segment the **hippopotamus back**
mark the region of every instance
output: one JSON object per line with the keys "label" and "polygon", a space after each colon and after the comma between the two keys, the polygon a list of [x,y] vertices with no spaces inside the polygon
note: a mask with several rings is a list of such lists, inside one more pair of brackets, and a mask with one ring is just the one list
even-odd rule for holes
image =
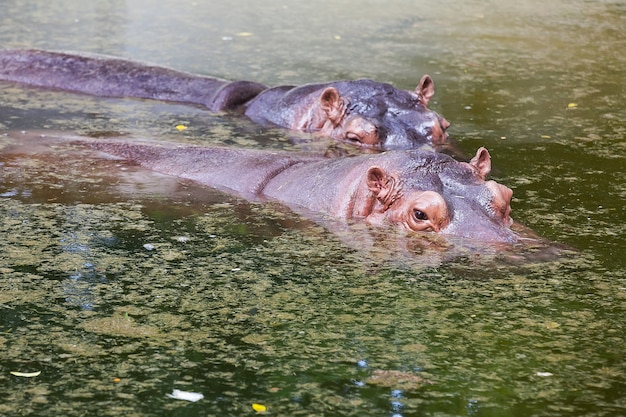
{"label": "hippopotamus back", "polygon": [[485,179],[490,171],[490,156],[486,149],[480,148],[469,163],[457,161],[447,155],[417,150],[399,151],[332,159],[302,153],[216,147],[185,146],[123,139],[98,140],[78,137],[75,142],[134,162],[153,171],[188,179],[251,199],[268,199],[281,202],[294,209],[303,209],[337,219],[362,221],[382,227],[394,226],[412,232],[432,232],[500,242],[514,242],[518,237],[511,231],[510,204],[512,191],[503,185]]}
{"label": "hippopotamus back", "polygon": [[345,81],[299,86],[281,86],[268,89],[264,84],[248,81],[229,81],[106,56],[32,50],[1,50],[0,55],[0,79],[35,86],[109,97],[130,97],[169,101],[203,106],[212,111],[242,111],[253,121],[263,124],[270,124],[289,129],[308,132],[377,149],[409,149],[443,144],[447,138],[446,130],[450,123],[426,106],[434,93],[434,84],[430,76],[423,76],[415,91],[405,91],[388,84],[367,80]]}

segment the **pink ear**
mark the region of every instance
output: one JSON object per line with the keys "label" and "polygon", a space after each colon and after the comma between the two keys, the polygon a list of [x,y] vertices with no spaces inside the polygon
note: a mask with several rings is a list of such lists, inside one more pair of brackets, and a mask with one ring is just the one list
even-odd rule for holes
{"label": "pink ear", "polygon": [[476,155],[473,157],[469,163],[471,165],[476,169],[480,177],[484,180],[491,171],[491,160],[490,155],[487,149],[481,146],[477,151]]}
{"label": "pink ear", "polygon": [[344,107],[344,103],[338,91],[333,87],[327,87],[322,93],[320,97],[320,105],[322,109],[326,114],[328,118],[334,125],[338,125],[341,121],[344,115],[345,110]]}
{"label": "pink ear", "polygon": [[417,93],[419,101],[425,106],[427,106],[431,97],[434,95],[435,91],[434,86],[434,82],[429,75],[424,75],[420,81],[415,91]]}
{"label": "pink ear", "polygon": [[398,191],[396,188],[396,181],[394,177],[383,170],[382,168],[374,166],[369,169],[367,173],[367,184],[370,191],[375,194],[375,198],[382,204],[384,205],[384,210],[387,210],[392,203],[399,197]]}
{"label": "pink ear", "polygon": [[376,167],[371,167],[367,173],[367,183],[369,190],[378,195],[384,188],[387,182],[386,178],[386,174],[382,168]]}

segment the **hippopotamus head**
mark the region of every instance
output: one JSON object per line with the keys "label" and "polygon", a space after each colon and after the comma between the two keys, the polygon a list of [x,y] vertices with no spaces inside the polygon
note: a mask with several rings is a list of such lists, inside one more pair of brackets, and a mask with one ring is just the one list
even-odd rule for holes
{"label": "hippopotamus head", "polygon": [[354,200],[353,217],[362,218],[373,225],[394,224],[409,231],[428,231],[495,242],[515,242],[518,236],[509,229],[513,222],[510,216],[512,191],[500,183],[485,180],[491,169],[490,155],[485,148],[480,148],[469,163],[458,162],[443,154],[406,152],[388,152],[368,169],[362,188],[367,190]]}
{"label": "hippopotamus head", "polygon": [[339,140],[355,142],[364,146],[381,148],[386,150],[419,148],[425,145],[439,145],[445,143],[447,136],[446,129],[451,125],[448,121],[427,107],[429,100],[434,94],[434,83],[430,76],[425,75],[414,91],[401,90],[387,84],[366,80],[349,81],[330,83],[319,95],[319,104],[322,111],[322,123],[318,122],[320,133]]}
{"label": "hippopotamus head", "polygon": [[447,138],[446,130],[450,124],[442,117],[427,107],[429,100],[434,94],[434,83],[430,76],[424,75],[414,92],[398,89],[389,84],[381,83],[370,80],[340,81],[321,84],[310,84],[297,87],[291,86],[279,86],[264,91],[245,105],[245,114],[254,121],[261,123],[268,123],[298,131],[312,132],[338,140],[352,142],[367,147],[382,149],[410,149],[443,144]]}

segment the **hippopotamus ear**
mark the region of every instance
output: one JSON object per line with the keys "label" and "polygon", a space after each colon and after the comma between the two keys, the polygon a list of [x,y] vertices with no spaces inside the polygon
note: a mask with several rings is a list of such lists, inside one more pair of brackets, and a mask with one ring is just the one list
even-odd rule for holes
{"label": "hippopotamus ear", "polygon": [[385,171],[381,168],[375,166],[370,168],[367,173],[367,183],[368,187],[372,192],[377,193],[381,191],[384,186],[385,182],[386,175]]}
{"label": "hippopotamus ear", "polygon": [[395,178],[388,174],[380,167],[374,166],[369,169],[367,173],[367,185],[370,191],[375,194],[376,198],[386,207],[392,203],[395,185]]}
{"label": "hippopotamus ear", "polygon": [[320,97],[320,105],[322,109],[326,114],[328,118],[334,125],[338,125],[344,117],[345,109],[344,102],[336,88],[332,87],[327,87],[322,93]]}
{"label": "hippopotamus ear", "polygon": [[477,151],[476,155],[473,157],[469,163],[471,165],[475,168],[480,177],[484,180],[491,171],[491,160],[490,155],[487,149],[481,146]]}
{"label": "hippopotamus ear", "polygon": [[429,75],[424,75],[417,86],[416,91],[419,101],[425,106],[427,106],[431,97],[434,95],[435,91],[434,86],[434,82]]}

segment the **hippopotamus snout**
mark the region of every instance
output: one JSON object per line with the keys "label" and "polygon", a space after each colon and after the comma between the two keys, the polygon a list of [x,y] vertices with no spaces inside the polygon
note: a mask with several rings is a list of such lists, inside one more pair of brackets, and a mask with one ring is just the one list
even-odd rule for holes
{"label": "hippopotamus snout", "polygon": [[390,150],[416,149],[428,144],[435,145],[441,145],[447,142],[448,135],[447,130],[451,124],[444,118],[437,113],[424,108],[423,111],[402,112],[398,111],[389,112],[382,118],[378,121],[378,127],[383,149]]}
{"label": "hippopotamus snout", "polygon": [[[417,133],[416,138],[427,138],[430,143],[434,145],[440,145],[445,143],[448,137],[448,135],[446,131],[450,124],[447,120],[436,113],[430,112],[424,116],[423,120],[417,123],[414,128]],[[419,143],[419,140],[413,139],[413,143]]]}
{"label": "hippopotamus snout", "polygon": [[[446,234],[492,242],[515,243],[519,237],[509,228],[514,221],[509,217],[510,209],[511,190],[494,181],[490,181],[486,188],[492,193],[486,193],[482,190],[477,190],[478,198],[471,199],[462,195],[451,195],[445,200],[452,214],[450,221],[440,232]],[[500,192],[499,187],[506,188]],[[494,190],[497,186],[499,191]]]}

